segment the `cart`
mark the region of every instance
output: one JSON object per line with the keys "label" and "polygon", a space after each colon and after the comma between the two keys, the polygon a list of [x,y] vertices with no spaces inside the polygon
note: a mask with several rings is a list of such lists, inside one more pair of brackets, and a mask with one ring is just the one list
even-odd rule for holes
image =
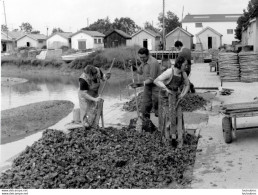
{"label": "cart", "polygon": [[237,118],[244,117],[251,117],[258,116],[258,101],[254,101],[256,102],[246,102],[242,103],[230,104],[223,105],[221,110],[220,113],[224,116],[222,120],[222,124],[223,136],[226,143],[231,143],[236,137],[236,131],[239,130],[247,129],[258,128],[258,125],[256,126],[245,128],[237,128],[237,124],[236,122]]}

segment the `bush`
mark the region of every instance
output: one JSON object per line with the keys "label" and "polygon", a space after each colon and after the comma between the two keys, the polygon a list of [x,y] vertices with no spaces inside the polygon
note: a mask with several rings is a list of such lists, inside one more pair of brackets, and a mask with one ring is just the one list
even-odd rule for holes
{"label": "bush", "polygon": [[132,61],[134,65],[138,64],[139,66],[140,62],[138,59],[136,63],[136,58],[138,51],[139,47],[138,46],[134,46],[132,47],[125,47],[111,48],[107,48],[104,50],[99,50],[92,53],[87,56],[80,58],[76,59],[72,62],[70,63],[69,67],[75,69],[80,69],[84,68],[88,65],[92,65],[106,69],[108,69],[110,66],[114,58],[116,59],[113,67],[119,68],[120,69],[124,69],[124,67],[128,68],[128,63],[130,59]]}

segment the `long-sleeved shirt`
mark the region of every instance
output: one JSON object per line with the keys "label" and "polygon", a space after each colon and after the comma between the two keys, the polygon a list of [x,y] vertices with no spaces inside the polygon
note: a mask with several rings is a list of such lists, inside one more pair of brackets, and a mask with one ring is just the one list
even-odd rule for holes
{"label": "long-sleeved shirt", "polygon": [[152,84],[154,80],[159,76],[161,72],[161,68],[158,62],[155,58],[150,55],[149,54],[149,58],[147,62],[146,63],[142,63],[140,67],[142,67],[142,71],[144,79],[145,80],[149,79]]}

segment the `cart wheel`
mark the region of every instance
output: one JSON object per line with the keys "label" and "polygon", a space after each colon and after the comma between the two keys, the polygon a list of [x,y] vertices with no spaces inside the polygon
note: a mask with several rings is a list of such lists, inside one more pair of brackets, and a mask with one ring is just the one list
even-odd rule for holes
{"label": "cart wheel", "polygon": [[232,118],[230,117],[224,117],[222,120],[223,136],[226,143],[231,143],[232,141]]}

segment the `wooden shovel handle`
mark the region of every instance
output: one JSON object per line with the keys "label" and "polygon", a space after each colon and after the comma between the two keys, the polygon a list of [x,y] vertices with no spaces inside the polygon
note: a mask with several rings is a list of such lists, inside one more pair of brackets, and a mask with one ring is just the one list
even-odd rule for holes
{"label": "wooden shovel handle", "polygon": [[[106,79],[104,83],[104,84],[101,90],[99,95],[101,96],[105,88],[107,81]],[[114,64],[115,60],[115,58],[114,58],[111,65],[109,70],[108,73],[110,73]]]}

